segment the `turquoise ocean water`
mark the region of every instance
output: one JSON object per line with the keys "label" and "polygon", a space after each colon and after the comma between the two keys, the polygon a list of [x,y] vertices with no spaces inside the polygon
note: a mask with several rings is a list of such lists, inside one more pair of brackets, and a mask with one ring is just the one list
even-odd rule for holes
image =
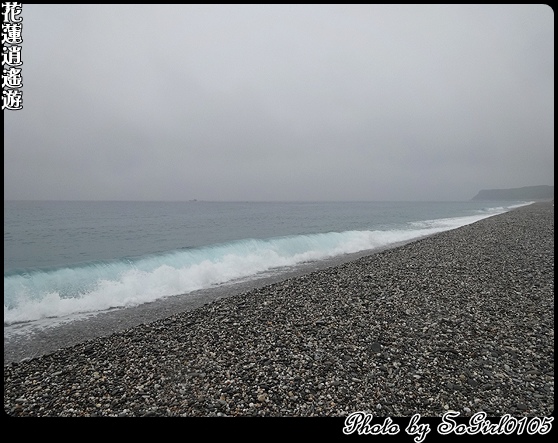
{"label": "turquoise ocean water", "polygon": [[57,202],[5,201],[4,207],[4,333],[16,324],[72,319],[82,314],[97,314],[111,310],[128,308],[179,295],[283,273],[313,261],[320,261],[353,253],[388,247],[424,236],[459,227],[528,203],[523,202],[253,202]]}

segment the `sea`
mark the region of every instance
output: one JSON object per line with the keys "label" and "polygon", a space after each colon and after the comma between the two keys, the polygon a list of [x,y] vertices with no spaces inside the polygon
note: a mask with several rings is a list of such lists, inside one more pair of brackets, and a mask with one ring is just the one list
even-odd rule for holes
{"label": "sea", "polygon": [[90,336],[79,328],[92,318],[97,319],[93,331],[114,329],[113,325],[128,326],[131,317],[136,324],[204,304],[216,298],[229,295],[296,274],[317,269],[362,255],[397,246],[422,237],[457,228],[532,202],[520,201],[400,202],[219,202],[193,200],[180,202],[100,201],[4,201],[4,343],[11,342],[16,336],[41,337],[41,349],[59,345],[55,337],[61,325],[73,324],[70,334],[66,328],[64,335]]}

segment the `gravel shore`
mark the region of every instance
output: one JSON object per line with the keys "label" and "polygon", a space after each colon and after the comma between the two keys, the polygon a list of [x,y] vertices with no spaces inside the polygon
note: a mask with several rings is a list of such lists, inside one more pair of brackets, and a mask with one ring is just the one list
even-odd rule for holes
{"label": "gravel shore", "polygon": [[14,416],[326,416],[343,417],[355,411],[366,411],[379,416],[406,417],[416,414],[437,418],[451,410],[468,417],[482,410],[490,416],[552,416],[554,409],[554,210],[552,203],[536,203],[456,229],[333,267],[218,300],[201,307],[60,350],[44,356],[4,366],[4,413]]}

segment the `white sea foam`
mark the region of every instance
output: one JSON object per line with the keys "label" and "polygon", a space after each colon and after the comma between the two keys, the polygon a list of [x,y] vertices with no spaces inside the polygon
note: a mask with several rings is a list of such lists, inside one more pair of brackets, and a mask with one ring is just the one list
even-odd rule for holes
{"label": "white sea foam", "polygon": [[466,225],[510,209],[502,207],[487,210],[471,216],[419,221],[406,224],[399,229],[334,232],[280,237],[265,239],[249,239],[199,248],[171,252],[139,259],[107,262],[97,262],[75,267],[8,275],[4,279],[4,325],[34,321],[46,318],[58,318],[86,313],[93,313],[110,309],[135,306],[169,296],[186,293],[237,280],[249,278],[285,267],[360,251],[377,249]]}

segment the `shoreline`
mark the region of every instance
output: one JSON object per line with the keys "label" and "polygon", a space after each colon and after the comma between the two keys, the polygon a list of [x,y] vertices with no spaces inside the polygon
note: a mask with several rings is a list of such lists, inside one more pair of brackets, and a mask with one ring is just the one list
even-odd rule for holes
{"label": "shoreline", "polygon": [[452,409],[464,416],[481,411],[494,415],[550,416],[554,409],[553,374],[554,209],[551,203],[535,203],[461,227],[332,266],[294,276],[213,300],[208,304],[73,345],[27,361],[5,364],[4,369],[4,405],[8,415],[99,416],[344,416],[358,410],[393,416],[441,416]]}
{"label": "shoreline", "polygon": [[46,319],[44,327],[40,321],[11,325],[8,331],[4,330],[4,365],[14,362],[18,362],[38,357],[94,339],[106,336],[137,326],[166,318],[178,313],[185,312],[201,307],[219,299],[230,297],[289,279],[350,262],[359,258],[402,246],[420,239],[416,238],[369,250],[365,250],[301,264],[282,270],[276,270],[254,278],[242,279],[237,282],[229,282],[212,287],[191,292],[167,297],[133,307],[119,308],[74,316],[69,319],[61,318],[56,320]]}

